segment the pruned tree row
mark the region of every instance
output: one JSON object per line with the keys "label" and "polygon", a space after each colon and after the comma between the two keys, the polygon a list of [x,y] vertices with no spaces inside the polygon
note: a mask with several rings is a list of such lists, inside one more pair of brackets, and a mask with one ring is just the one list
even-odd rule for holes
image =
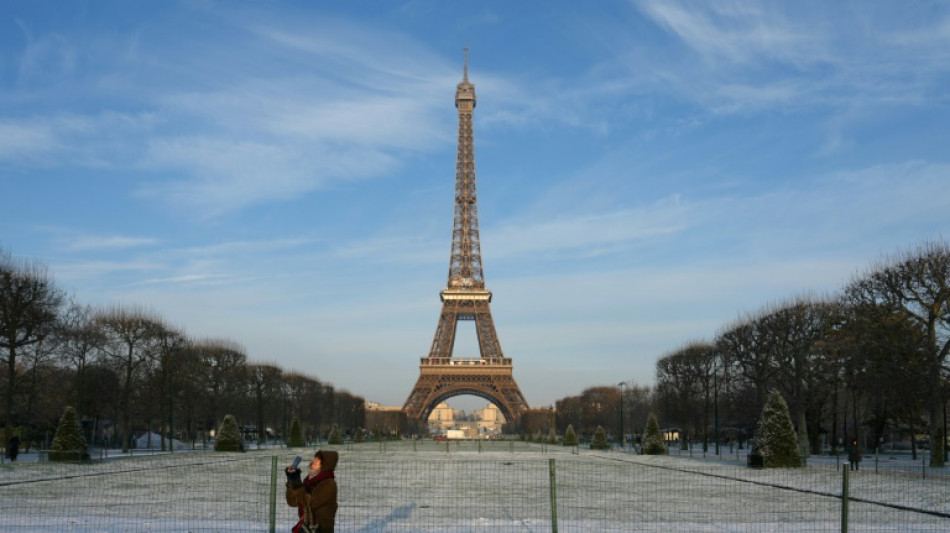
{"label": "pruned tree row", "polygon": [[87,443],[130,449],[136,436],[149,431],[159,435],[161,449],[166,449],[166,438],[188,442],[209,441],[227,413],[233,415],[244,439],[271,439],[287,437],[291,420],[297,416],[306,439],[326,438],[334,424],[346,433],[364,425],[363,399],[315,378],[268,363],[252,362],[242,345],[227,339],[194,339],[148,308],[126,304],[94,309],[67,297],[42,265],[0,252],[0,395],[3,399],[0,426],[4,440],[16,433],[26,445],[47,446],[67,406],[73,407]]}
{"label": "pruned tree row", "polygon": [[937,241],[888,258],[855,278],[837,294],[822,298],[802,296],[766,307],[723,328],[714,340],[687,343],[684,347],[662,356],[657,363],[656,402],[667,423],[689,429],[706,443],[717,428],[720,439],[749,437],[770,390],[777,389],[787,402],[803,454],[840,451],[844,443],[854,439],[870,450],[884,442],[907,441],[915,454],[918,445],[932,445],[931,465],[942,466],[945,460],[944,440],[947,399],[949,389],[947,360],[950,349],[950,245]]}

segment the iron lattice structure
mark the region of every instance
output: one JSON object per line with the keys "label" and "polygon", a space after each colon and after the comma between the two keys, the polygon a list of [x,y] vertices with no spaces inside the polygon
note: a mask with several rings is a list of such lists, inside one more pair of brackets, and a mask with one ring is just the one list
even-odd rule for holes
{"label": "iron lattice structure", "polygon": [[[492,293],[485,288],[479,237],[473,129],[472,119],[476,101],[474,86],[468,79],[467,50],[462,83],[458,83],[455,101],[459,116],[454,218],[447,288],[440,292],[442,310],[428,357],[421,358],[420,376],[403,407],[409,419],[425,423],[434,408],[448,398],[461,395],[474,395],[495,403],[508,422],[515,421],[528,405],[513,377],[511,360],[503,355],[490,310]],[[459,320],[474,320],[481,357],[458,358],[452,355]]]}

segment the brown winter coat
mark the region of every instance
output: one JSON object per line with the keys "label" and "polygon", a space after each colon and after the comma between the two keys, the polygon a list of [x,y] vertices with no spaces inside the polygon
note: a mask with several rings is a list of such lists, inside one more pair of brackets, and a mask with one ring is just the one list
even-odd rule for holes
{"label": "brown winter coat", "polygon": [[[319,527],[319,533],[332,533],[334,529],[334,521],[337,508],[337,485],[335,479],[330,478],[318,481],[309,487],[309,500],[307,493],[309,483],[298,485],[287,484],[286,493],[286,501],[289,506],[298,507],[302,517],[303,507],[308,501],[314,521]],[[339,459],[338,452],[324,450],[322,454],[321,472],[334,471]]]}

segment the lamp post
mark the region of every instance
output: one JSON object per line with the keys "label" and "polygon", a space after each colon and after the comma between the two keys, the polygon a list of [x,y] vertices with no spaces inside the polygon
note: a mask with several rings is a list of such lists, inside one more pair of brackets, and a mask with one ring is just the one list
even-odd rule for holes
{"label": "lamp post", "polygon": [[626,384],[626,382],[621,382],[617,385],[620,389],[620,405],[619,409],[620,419],[620,434],[621,450],[623,450],[625,446],[625,436],[623,426],[623,388]]}
{"label": "lamp post", "polygon": [[718,382],[718,375],[714,375],[714,413],[715,435],[715,454],[720,457],[720,445],[719,422],[718,389],[719,391]]}

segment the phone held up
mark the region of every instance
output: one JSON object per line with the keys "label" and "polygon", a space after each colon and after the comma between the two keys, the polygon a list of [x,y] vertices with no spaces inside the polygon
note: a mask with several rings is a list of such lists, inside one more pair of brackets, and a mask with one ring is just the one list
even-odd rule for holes
{"label": "phone held up", "polygon": [[293,459],[292,468],[293,470],[297,470],[299,469],[299,465],[302,459],[300,456],[296,456],[294,460]]}

